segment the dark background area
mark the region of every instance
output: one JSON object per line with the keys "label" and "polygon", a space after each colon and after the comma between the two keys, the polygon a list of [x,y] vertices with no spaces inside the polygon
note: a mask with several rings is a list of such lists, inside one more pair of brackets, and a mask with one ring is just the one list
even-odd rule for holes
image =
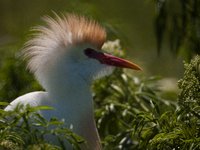
{"label": "dark background area", "polygon": [[[180,55],[177,59],[169,53],[169,52],[164,40],[162,50],[158,57],[154,25],[154,21],[157,5],[154,1],[140,0],[141,1],[133,0],[122,1],[110,0],[108,1],[104,0],[100,1],[84,0],[58,0],[60,1],[46,0],[41,1],[39,0],[28,1],[22,0],[15,1],[11,0],[0,0],[0,21],[1,19],[0,27],[0,45],[4,45],[13,42],[19,42],[25,39],[31,27],[43,24],[41,17],[47,15],[54,17],[52,10],[59,14],[65,12],[73,12],[79,14],[83,14],[87,16],[91,16],[105,27],[108,33],[107,40],[114,40],[119,37],[123,46],[126,50],[127,54],[126,53],[127,58],[143,68],[143,72],[130,72],[138,76],[160,75],[169,78],[176,78],[175,80],[183,76],[183,65],[182,63],[183,59]],[[171,10],[178,11],[179,5],[175,2],[170,2],[172,7]],[[165,38],[166,42],[169,39]]]}

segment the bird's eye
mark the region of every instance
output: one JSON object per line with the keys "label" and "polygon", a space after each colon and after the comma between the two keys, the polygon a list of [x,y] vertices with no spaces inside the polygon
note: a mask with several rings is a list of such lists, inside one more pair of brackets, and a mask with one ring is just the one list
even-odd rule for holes
{"label": "bird's eye", "polygon": [[88,56],[92,54],[94,50],[89,48],[88,48],[84,50],[85,55],[86,55]]}

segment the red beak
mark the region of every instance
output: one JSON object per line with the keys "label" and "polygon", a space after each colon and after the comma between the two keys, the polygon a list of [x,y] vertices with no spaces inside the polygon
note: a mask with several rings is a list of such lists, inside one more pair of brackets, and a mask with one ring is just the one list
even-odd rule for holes
{"label": "red beak", "polygon": [[123,59],[107,54],[106,53],[98,52],[99,53],[95,56],[97,57],[93,57],[98,60],[99,60],[100,63],[112,66],[127,68],[137,70],[143,70],[140,67],[134,64],[133,63]]}

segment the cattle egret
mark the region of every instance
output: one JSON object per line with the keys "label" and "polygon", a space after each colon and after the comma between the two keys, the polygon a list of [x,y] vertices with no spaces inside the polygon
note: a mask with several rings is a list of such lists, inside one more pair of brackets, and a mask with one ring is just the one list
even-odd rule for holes
{"label": "cattle egret", "polygon": [[[35,76],[38,81],[47,92],[32,92],[19,97],[13,101],[10,105],[5,108],[6,111],[13,110],[15,106],[19,103],[26,105],[35,106],[46,105],[54,108],[58,111],[48,110],[41,110],[40,113],[42,115],[48,120],[54,116],[60,120],[64,118],[66,123],[65,127],[69,128],[73,124],[73,131],[84,138],[87,142],[89,147],[82,145],[82,149],[98,150],[102,149],[94,118],[93,103],[90,86],[94,79],[97,79],[112,73],[115,67],[123,67],[137,70],[141,70],[141,68],[130,62],[114,56],[101,52],[101,48],[105,41],[106,37],[105,29],[93,20],[82,16],[78,16],[74,14],[67,14],[60,17],[56,14],[55,15],[56,20],[48,16],[43,17],[43,19],[47,25],[36,27],[32,30],[36,31],[36,35],[25,44],[23,52],[23,56],[29,59],[28,68]],[[51,141],[54,145],[59,145],[58,140],[52,136],[45,136],[46,141]],[[65,145],[67,150],[72,148],[68,141],[65,141]]]}

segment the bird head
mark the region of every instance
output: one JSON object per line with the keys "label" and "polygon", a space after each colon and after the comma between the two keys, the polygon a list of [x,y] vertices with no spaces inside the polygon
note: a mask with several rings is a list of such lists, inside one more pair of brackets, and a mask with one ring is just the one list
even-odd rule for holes
{"label": "bird head", "polygon": [[47,25],[45,26],[38,26],[32,29],[32,30],[36,31],[33,38],[26,42],[23,52],[24,57],[29,59],[28,67],[30,71],[34,73],[40,84],[45,88],[47,82],[49,82],[48,76],[51,76],[51,78],[56,78],[60,79],[71,76],[80,76],[86,81],[90,84],[93,79],[99,78],[111,74],[115,67],[121,67],[133,69],[137,70],[141,70],[141,68],[134,64],[130,62],[114,56],[101,52],[101,48],[104,43],[106,38],[106,34],[105,29],[93,20],[87,18],[83,16],[78,16],[74,14],[65,14],[60,17],[55,13],[56,19],[54,19],[48,16],[44,16],[43,19]]}

